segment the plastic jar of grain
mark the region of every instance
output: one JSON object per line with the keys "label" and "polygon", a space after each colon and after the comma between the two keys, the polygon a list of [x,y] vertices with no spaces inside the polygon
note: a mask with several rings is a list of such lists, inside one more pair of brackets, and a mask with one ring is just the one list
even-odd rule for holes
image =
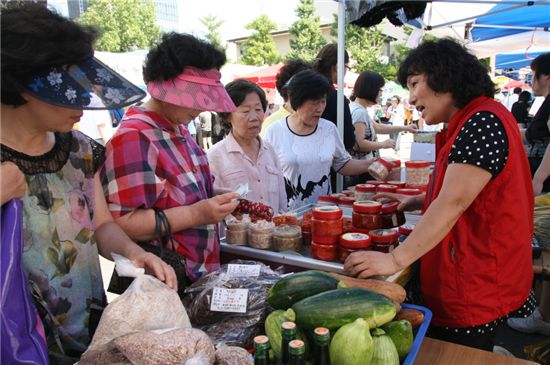
{"label": "plastic jar of grain", "polygon": [[405,161],[406,173],[406,183],[408,187],[424,186],[428,185],[429,181],[430,173],[430,169],[431,163],[428,161]]}
{"label": "plastic jar of grain", "polygon": [[372,198],[375,194],[376,190],[376,186],[371,184],[357,184],[355,188],[355,199],[356,201],[360,201],[371,200]]}
{"label": "plastic jar of grain", "polygon": [[246,217],[241,220],[234,219],[226,221],[226,229],[225,234],[226,238],[226,242],[230,244],[239,244],[246,245],[248,241],[248,227],[251,221]]}
{"label": "plastic jar of grain", "polygon": [[271,249],[272,247],[273,231],[276,225],[272,222],[268,222],[263,220],[261,220],[254,223],[249,223],[248,240],[248,246],[259,249]]}
{"label": "plastic jar of grain", "polygon": [[297,225],[282,225],[274,228],[273,233],[273,250],[278,252],[287,251],[299,251],[301,247],[302,242],[302,238],[301,227]]}

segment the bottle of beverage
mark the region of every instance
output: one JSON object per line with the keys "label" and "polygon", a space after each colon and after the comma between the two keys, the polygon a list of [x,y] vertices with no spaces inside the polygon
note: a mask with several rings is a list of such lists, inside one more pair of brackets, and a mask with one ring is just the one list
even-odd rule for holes
{"label": "bottle of beverage", "polygon": [[289,347],[290,359],[289,365],[304,365],[305,363],[305,345],[303,341],[299,340],[294,340],[289,343]]}
{"label": "bottle of beverage", "polygon": [[269,353],[270,345],[268,337],[263,335],[254,337],[254,349],[255,353],[254,360],[254,365],[269,365]]}
{"label": "bottle of beverage", "polygon": [[282,342],[281,344],[282,348],[282,352],[281,365],[289,365],[289,358],[290,360],[289,351],[289,343],[296,338],[296,323],[288,321],[281,324]]}
{"label": "bottle of beverage", "polygon": [[314,341],[315,347],[313,365],[331,365],[329,351],[330,337],[330,333],[329,329],[323,327],[319,327],[314,330]]}

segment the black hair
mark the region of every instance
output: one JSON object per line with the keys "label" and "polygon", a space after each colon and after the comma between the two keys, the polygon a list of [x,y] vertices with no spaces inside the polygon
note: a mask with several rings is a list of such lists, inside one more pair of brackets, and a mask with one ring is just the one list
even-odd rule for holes
{"label": "black hair", "polygon": [[[267,105],[267,99],[264,91],[256,84],[247,80],[243,79],[236,79],[224,86],[226,90],[233,102],[237,107],[244,101],[247,95],[251,93],[255,93],[259,96],[262,108],[265,112]],[[229,121],[231,113],[229,112],[218,112],[218,114],[224,122],[229,124]]]}
{"label": "black hair", "polygon": [[533,78],[539,79],[540,75],[550,75],[550,52],[539,55],[535,58],[531,63],[530,67],[533,72],[534,70]]}
{"label": "black hair", "polygon": [[276,87],[279,93],[285,102],[288,101],[288,96],[287,91],[285,85],[292,76],[298,72],[304,70],[312,68],[311,64],[305,61],[298,59],[293,59],[286,62],[285,65],[281,67],[276,77]]}
{"label": "black hair", "polygon": [[23,86],[29,82],[33,76],[54,67],[75,64],[93,56],[93,45],[98,33],[92,28],[80,25],[50,10],[43,5],[30,2],[9,2],[3,3],[0,11],[1,57],[1,103],[14,106],[19,106],[26,103],[21,94],[24,90]]}
{"label": "black hair", "polygon": [[522,88],[520,87],[515,87],[513,90],[513,94],[520,94],[522,92]]}
{"label": "black hair", "polygon": [[369,71],[365,71],[360,74],[356,80],[351,98],[352,101],[358,97],[369,101],[375,103],[377,99],[380,89],[384,86],[385,82],[384,78],[379,73]]}
{"label": "black hair", "polygon": [[531,101],[532,100],[532,96],[530,92],[528,91],[523,91],[519,94],[518,99],[518,101],[527,102]]}
{"label": "black hair", "polygon": [[143,70],[143,78],[145,82],[170,80],[181,74],[186,66],[192,66],[204,70],[215,69],[219,69],[225,64],[226,60],[225,53],[214,46],[213,44],[195,37],[194,35],[171,32],[163,35],[160,43],[150,50],[146,58]]}
{"label": "black hair", "polygon": [[425,41],[418,47],[412,50],[401,65],[398,72],[398,79],[401,85],[406,87],[408,76],[422,74],[426,76],[428,86],[434,91],[441,93],[450,92],[457,107],[462,108],[475,98],[481,96],[494,97],[495,87],[489,76],[487,68],[461,44],[451,38],[446,38],[433,41]]}
{"label": "black hair", "polygon": [[[325,76],[328,80],[332,82],[331,77],[331,71],[333,66],[337,65],[338,53],[338,47],[337,43],[331,43],[322,47],[313,62],[312,66],[314,70],[320,73]],[[349,54],[344,50],[344,62],[347,64],[349,61]]]}
{"label": "black hair", "polygon": [[292,108],[296,110],[308,100],[319,100],[326,96],[332,86],[330,82],[323,76],[312,70],[303,70],[294,75],[289,81],[289,84],[287,88],[289,100]]}

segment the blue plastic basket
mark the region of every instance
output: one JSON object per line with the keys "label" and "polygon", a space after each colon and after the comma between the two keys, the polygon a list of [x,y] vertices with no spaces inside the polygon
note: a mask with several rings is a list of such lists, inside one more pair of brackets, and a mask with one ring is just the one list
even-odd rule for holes
{"label": "blue plastic basket", "polygon": [[432,312],[426,307],[403,303],[401,306],[402,308],[420,310],[424,315],[424,321],[416,331],[414,335],[414,340],[411,348],[402,365],[413,365],[421,346],[432,318]]}

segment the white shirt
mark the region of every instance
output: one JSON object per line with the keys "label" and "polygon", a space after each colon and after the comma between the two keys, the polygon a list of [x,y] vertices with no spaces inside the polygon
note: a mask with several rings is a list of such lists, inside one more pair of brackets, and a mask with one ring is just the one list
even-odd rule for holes
{"label": "white shirt", "polygon": [[77,126],[79,131],[85,134],[89,137],[95,140],[102,140],[102,135],[100,134],[99,127],[104,126],[110,129],[111,131],[110,135],[112,135],[112,121],[111,116],[108,110],[84,110],[81,118]]}
{"label": "white shirt", "polygon": [[336,127],[332,122],[321,118],[313,133],[306,135],[299,135],[290,130],[287,121],[288,117],[274,122],[267,129],[265,138],[273,147],[281,164],[284,173],[289,209],[293,210],[308,204],[315,204],[320,195],[326,195],[331,193],[330,176],[330,167],[338,171],[352,158],[346,150]]}

